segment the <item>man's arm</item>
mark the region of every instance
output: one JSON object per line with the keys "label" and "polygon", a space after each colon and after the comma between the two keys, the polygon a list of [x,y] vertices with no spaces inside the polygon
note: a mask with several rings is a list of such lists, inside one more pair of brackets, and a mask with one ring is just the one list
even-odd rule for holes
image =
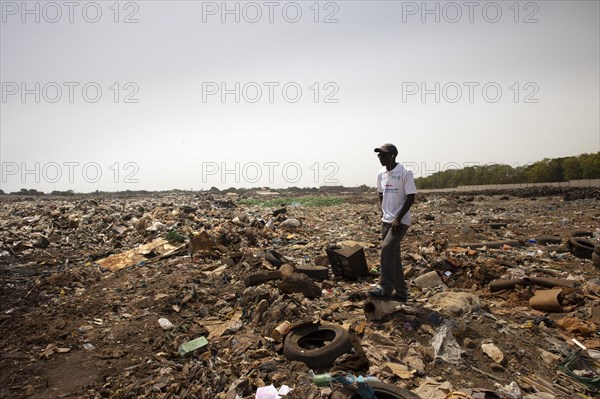
{"label": "man's arm", "polygon": [[376,188],[378,193],[379,201],[379,205],[380,211],[382,211],[381,206],[382,206],[383,196],[383,191],[379,191],[379,190],[383,190],[381,186],[381,182],[382,178],[381,173],[378,173],[377,175],[377,179]]}

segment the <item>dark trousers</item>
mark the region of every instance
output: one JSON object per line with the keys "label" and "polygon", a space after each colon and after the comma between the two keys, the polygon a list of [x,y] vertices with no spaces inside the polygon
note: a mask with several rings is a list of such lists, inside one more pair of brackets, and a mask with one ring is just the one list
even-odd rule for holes
{"label": "dark trousers", "polygon": [[386,294],[391,295],[395,289],[397,294],[403,296],[407,295],[407,287],[405,282],[401,260],[401,241],[410,226],[402,224],[399,232],[395,233],[392,231],[390,223],[382,222],[382,237],[383,241],[381,254],[380,277],[380,284]]}

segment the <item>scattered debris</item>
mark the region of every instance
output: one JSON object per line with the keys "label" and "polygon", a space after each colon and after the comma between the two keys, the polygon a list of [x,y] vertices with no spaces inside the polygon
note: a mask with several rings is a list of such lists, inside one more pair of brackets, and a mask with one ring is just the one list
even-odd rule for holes
{"label": "scattered debris", "polygon": [[117,271],[126,267],[133,266],[158,256],[166,256],[173,253],[183,246],[175,246],[169,243],[168,240],[160,238],[147,244],[141,245],[134,249],[112,255],[106,258],[96,261],[97,264],[110,271]]}
{"label": "scattered debris", "polygon": [[453,335],[448,325],[442,325],[435,334],[432,340],[432,346],[434,350],[434,358],[440,358],[449,363],[456,364],[460,361],[463,351]]}
{"label": "scattered debris", "polygon": [[[238,399],[258,397],[321,398],[357,395],[350,385],[334,390],[342,376],[387,395],[423,399],[456,396],[544,399],[566,399],[598,395],[597,374],[599,358],[600,290],[596,255],[600,255],[600,214],[581,210],[597,209],[597,198],[563,200],[559,194],[534,201],[516,196],[496,195],[420,194],[414,208],[414,221],[403,243],[403,262],[410,293],[406,303],[368,298],[365,294],[377,280],[381,246],[377,196],[349,196],[343,205],[312,207],[299,205],[251,206],[235,201],[236,196],[182,193],[147,196],[85,196],[28,199],[1,195],[0,264],[0,323],[3,333],[0,367],[0,397],[125,397]],[[565,248],[573,240],[583,248]],[[325,373],[329,379],[312,379]]]}
{"label": "scattered debris", "polygon": [[169,330],[173,328],[174,326],[168,319],[164,318],[159,318],[158,322],[160,326],[163,330]]}
{"label": "scattered debris", "polygon": [[485,354],[489,356],[495,362],[499,364],[502,364],[504,360],[504,355],[497,347],[497,346],[492,343],[481,344],[481,348]]}
{"label": "scattered debris", "polygon": [[193,340],[180,345],[178,350],[180,355],[182,356],[186,356],[190,354],[198,349],[205,347],[208,343],[207,339],[204,337],[200,337]]}
{"label": "scattered debris", "polygon": [[534,309],[549,312],[563,312],[562,301],[562,289],[558,289],[544,290],[537,290],[534,295],[529,301],[530,306]]}

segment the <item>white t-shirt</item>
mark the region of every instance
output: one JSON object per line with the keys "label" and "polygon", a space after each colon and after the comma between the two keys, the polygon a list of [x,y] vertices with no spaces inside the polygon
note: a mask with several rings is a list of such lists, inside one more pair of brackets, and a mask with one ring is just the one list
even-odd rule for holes
{"label": "white t-shirt", "polygon": [[[393,170],[389,171],[384,167],[377,173],[377,188],[379,193],[383,193],[382,209],[383,213],[382,221],[388,223],[392,223],[402,207],[408,194],[416,194],[416,188],[412,171],[406,169],[402,164],[399,163]],[[411,221],[410,210],[401,219],[402,224],[410,225]]]}

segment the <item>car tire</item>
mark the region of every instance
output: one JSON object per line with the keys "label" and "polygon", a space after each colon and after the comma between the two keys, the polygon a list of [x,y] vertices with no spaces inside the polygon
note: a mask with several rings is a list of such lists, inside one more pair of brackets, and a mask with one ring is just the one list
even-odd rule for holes
{"label": "car tire", "polygon": [[[368,385],[372,387],[378,399],[422,399],[418,395],[406,389],[398,387],[394,385],[377,381],[369,381]],[[360,399],[360,397],[353,389],[343,388],[333,392],[329,399]]]}
{"label": "car tire", "polygon": [[536,237],[536,239],[537,243],[541,245],[554,244],[561,244],[563,240],[559,237],[553,236],[539,236],[541,237]]}
{"label": "car tire", "polygon": [[581,230],[575,230],[577,231],[573,231],[571,235],[573,237],[593,237],[593,232],[589,231]]}
{"label": "car tire", "polygon": [[278,267],[285,263],[282,255],[278,252],[274,250],[267,250],[265,253],[264,258],[272,265],[276,267]]}
{"label": "car tire", "polygon": [[508,226],[508,224],[506,223],[490,223],[489,225],[490,229],[494,229],[495,230],[503,228],[507,228]]}
{"label": "car tire", "polygon": [[582,238],[571,238],[568,243],[570,248],[573,255],[579,258],[586,259],[592,259],[592,254],[595,250],[593,242],[589,240]]}
{"label": "car tire", "polygon": [[328,278],[329,274],[329,268],[322,266],[313,266],[304,265],[300,266],[296,266],[296,272],[304,274],[313,279],[319,280],[323,280]]}
{"label": "car tire", "polygon": [[[334,324],[310,324],[308,325],[302,325],[290,331],[285,340],[283,353],[286,358],[291,361],[299,361],[304,363],[309,367],[315,369],[327,368],[341,355],[348,352],[352,349],[352,343],[348,332],[341,326]],[[315,348],[306,347],[310,342],[323,345]]]}

